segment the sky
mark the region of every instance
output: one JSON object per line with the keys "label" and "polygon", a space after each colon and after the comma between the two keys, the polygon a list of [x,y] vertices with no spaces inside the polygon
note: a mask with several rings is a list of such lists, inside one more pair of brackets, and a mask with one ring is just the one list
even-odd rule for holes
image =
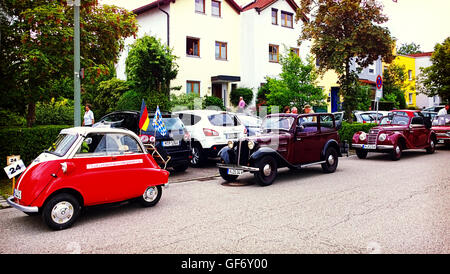
{"label": "sky", "polygon": [[[398,47],[404,43],[414,43],[420,45],[422,51],[425,52],[433,51],[435,44],[444,42],[445,38],[450,37],[450,0],[398,0],[395,2],[392,0],[378,0],[384,5],[383,13],[389,17],[389,21],[382,26],[387,26],[390,31],[392,36],[396,38]],[[152,0],[99,0],[103,4],[111,4],[131,10],[154,1]],[[248,0],[249,3],[254,0]]]}

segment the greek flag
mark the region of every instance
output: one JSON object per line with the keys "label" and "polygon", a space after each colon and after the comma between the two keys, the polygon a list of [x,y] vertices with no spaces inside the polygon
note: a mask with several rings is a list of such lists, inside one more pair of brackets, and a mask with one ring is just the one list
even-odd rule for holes
{"label": "greek flag", "polygon": [[158,105],[157,107],[154,118],[153,117],[153,122],[152,124],[154,129],[158,131],[162,136],[165,136],[167,133],[167,131],[164,123],[162,119],[162,116]]}

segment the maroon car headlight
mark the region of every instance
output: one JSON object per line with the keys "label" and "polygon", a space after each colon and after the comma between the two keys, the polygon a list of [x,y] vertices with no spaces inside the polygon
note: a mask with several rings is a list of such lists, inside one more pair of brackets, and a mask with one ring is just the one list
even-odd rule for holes
{"label": "maroon car headlight", "polygon": [[359,140],[361,141],[365,141],[367,137],[367,134],[364,132],[360,132],[359,136]]}
{"label": "maroon car headlight", "polygon": [[383,133],[379,135],[378,139],[380,142],[384,142],[386,140],[387,136],[387,135]]}

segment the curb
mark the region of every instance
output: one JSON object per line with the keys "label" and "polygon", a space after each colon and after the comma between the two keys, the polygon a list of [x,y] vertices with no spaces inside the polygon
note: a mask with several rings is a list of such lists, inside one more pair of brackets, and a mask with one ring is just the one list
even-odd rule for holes
{"label": "curb", "polygon": [[0,197],[0,210],[3,209],[9,208],[12,207],[8,204],[7,203],[5,199],[1,196]]}

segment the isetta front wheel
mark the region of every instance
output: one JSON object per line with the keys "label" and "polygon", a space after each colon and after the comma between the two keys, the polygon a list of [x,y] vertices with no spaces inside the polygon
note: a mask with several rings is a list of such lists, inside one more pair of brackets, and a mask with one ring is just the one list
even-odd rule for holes
{"label": "isetta front wheel", "polygon": [[80,209],[79,201],[73,196],[67,193],[60,193],[51,198],[44,206],[42,212],[42,217],[44,221],[51,229],[56,230],[60,230],[68,228],[75,222],[79,215]]}
{"label": "isetta front wheel", "polygon": [[139,199],[140,204],[145,207],[150,207],[156,205],[159,201],[162,195],[162,187],[159,185],[155,186],[151,186],[147,187],[143,194]]}

